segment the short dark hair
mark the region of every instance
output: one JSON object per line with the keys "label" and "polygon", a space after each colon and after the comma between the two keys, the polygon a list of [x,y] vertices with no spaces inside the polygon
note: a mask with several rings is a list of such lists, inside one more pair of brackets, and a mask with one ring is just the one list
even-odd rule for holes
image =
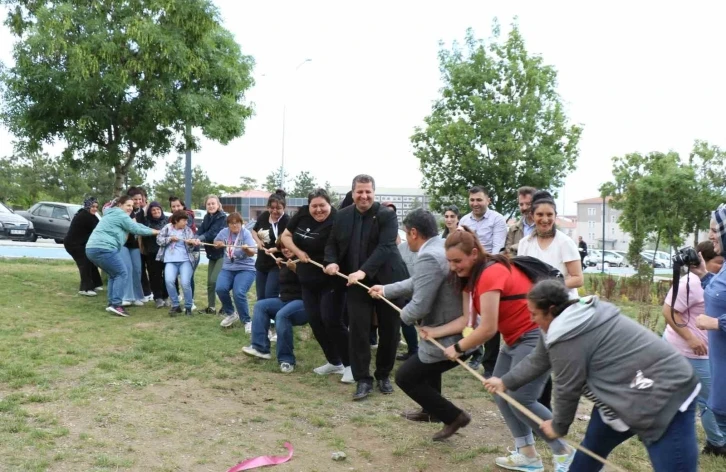
{"label": "short dark hair", "polygon": [[308,204],[310,204],[314,198],[323,198],[328,204],[332,203],[330,201],[330,197],[327,191],[323,188],[317,188],[308,194]]}
{"label": "short dark hair", "polygon": [[538,309],[546,311],[552,309],[551,314],[555,317],[562,313],[569,306],[579,301],[579,299],[570,299],[569,289],[565,285],[563,281],[555,279],[548,279],[540,282],[533,286],[527,295],[527,299],[535,305]]}
{"label": "short dark hair", "polygon": [[133,199],[127,195],[124,195],[115,200],[115,206],[119,207],[126,203],[128,201]]}
{"label": "short dark hair", "polygon": [[529,186],[523,186],[518,189],[518,196],[533,196],[537,191],[537,189],[533,187]]}
{"label": "short dark hair", "polygon": [[272,204],[276,202],[281,205],[283,209],[286,207],[286,192],[282,189],[278,189],[268,197],[267,205],[268,209]]}
{"label": "short dark hair", "polygon": [[370,183],[372,186],[374,191],[375,189],[375,181],[373,177],[369,175],[365,174],[359,174],[354,177],[352,181],[352,190],[354,190],[357,183],[365,184]]}
{"label": "short dark hair", "polygon": [[226,221],[228,225],[230,224],[237,223],[244,224],[241,214],[238,212],[231,212],[227,217]]}
{"label": "short dark hair", "polygon": [[532,199],[531,210],[533,214],[539,205],[543,204],[547,204],[551,205],[557,214],[556,204],[552,195],[548,191],[540,190],[535,192]]}
{"label": "short dark hair", "polygon": [[697,246],[696,251],[700,253],[704,260],[705,263],[721,255],[715,252],[713,244],[710,240],[706,240],[700,242]]}
{"label": "short dark hair", "polygon": [[170,204],[176,201],[179,201],[183,208],[186,209],[186,205],[184,201],[178,197],[176,196],[170,196],[169,199],[168,198]]}
{"label": "short dark hair", "polygon": [[189,218],[188,214],[184,210],[181,210],[174,212],[170,218],[170,222],[171,224],[175,224],[180,221],[183,220],[188,220]]}
{"label": "short dark hair", "polygon": [[476,186],[471,187],[468,192],[470,194],[482,193],[486,196],[488,197],[489,195],[488,191],[482,186],[474,185]]}
{"label": "short dark hair", "polygon": [[435,217],[431,212],[420,208],[418,208],[408,213],[403,220],[403,224],[407,230],[416,229],[417,231],[423,238],[428,239],[438,235],[438,230]]}
{"label": "short dark hair", "polygon": [[138,195],[144,196],[144,193],[142,189],[138,187],[130,187],[127,192],[127,195],[132,198]]}

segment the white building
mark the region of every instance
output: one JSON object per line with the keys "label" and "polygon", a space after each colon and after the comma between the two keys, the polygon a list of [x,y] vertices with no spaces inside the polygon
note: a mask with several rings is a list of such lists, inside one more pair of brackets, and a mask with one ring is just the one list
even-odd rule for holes
{"label": "white building", "polygon": [[582,200],[576,202],[577,206],[577,232],[590,247],[627,251],[630,240],[630,235],[622,230],[617,221],[622,211],[613,209],[610,205],[611,197],[607,197],[605,208],[605,239],[603,243],[603,201],[601,197]]}

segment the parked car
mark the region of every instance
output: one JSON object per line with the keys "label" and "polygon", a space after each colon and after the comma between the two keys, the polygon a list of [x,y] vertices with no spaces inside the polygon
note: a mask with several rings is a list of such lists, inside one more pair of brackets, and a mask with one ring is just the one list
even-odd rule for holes
{"label": "parked car", "polygon": [[19,241],[35,241],[35,235],[33,223],[24,218],[5,205],[0,202],[0,239],[9,239]]}
{"label": "parked car", "polygon": [[652,261],[655,252],[655,261],[661,265],[655,266],[657,267],[670,268],[672,265],[671,255],[665,252],[661,251],[643,250],[642,254],[648,257]]}
{"label": "parked car", "polygon": [[667,268],[668,266],[665,262],[656,257],[655,262],[653,259],[653,254],[651,251],[650,253],[643,251],[645,252],[641,252],[642,261],[649,265],[650,265],[654,268]]}
{"label": "parked car", "polygon": [[[620,267],[624,267],[626,264],[626,260],[623,256],[619,254],[614,251],[609,250],[605,250],[604,253],[605,262],[611,266]],[[603,251],[599,250],[591,250],[589,254],[586,259],[586,264],[589,266],[594,266],[602,262],[603,258]]]}
{"label": "parked car", "polygon": [[202,210],[196,209],[198,210],[193,210],[195,217],[195,223],[197,227],[200,227],[206,214],[206,210]]}
{"label": "parked car", "polygon": [[35,241],[39,237],[54,239],[56,243],[62,244],[67,233],[72,219],[83,206],[74,204],[51,202],[38,202],[26,211],[19,211],[16,213],[33,223],[35,233],[32,240]]}

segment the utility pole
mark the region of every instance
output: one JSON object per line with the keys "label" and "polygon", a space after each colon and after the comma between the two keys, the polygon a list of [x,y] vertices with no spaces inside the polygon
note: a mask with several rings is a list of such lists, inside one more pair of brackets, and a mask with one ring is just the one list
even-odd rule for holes
{"label": "utility pole", "polygon": [[191,148],[192,143],[191,124],[186,124],[186,150],[185,179],[185,194],[184,201],[188,209],[195,209],[192,200],[192,168],[191,161],[192,157]]}
{"label": "utility pole", "polygon": [[602,256],[601,269],[601,273],[605,274],[605,248],[606,244],[605,240],[606,234],[606,198],[604,194],[602,197],[602,226],[603,224],[602,233]]}

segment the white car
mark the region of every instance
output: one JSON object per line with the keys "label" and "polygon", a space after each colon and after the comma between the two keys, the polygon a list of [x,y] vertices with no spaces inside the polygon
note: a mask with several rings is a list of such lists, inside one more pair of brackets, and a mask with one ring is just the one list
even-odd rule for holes
{"label": "white car", "polygon": [[672,261],[670,256],[668,253],[661,251],[644,250],[641,254],[647,258],[648,260],[652,261],[655,252],[655,257],[656,267],[670,268],[672,265]]}
{"label": "white car", "polygon": [[[605,262],[611,266],[620,267],[624,267],[626,264],[626,259],[621,255],[614,251],[604,250],[604,256]],[[589,255],[587,256],[586,263],[587,265],[592,266],[602,263],[603,257],[603,251],[599,250],[591,250]]]}

